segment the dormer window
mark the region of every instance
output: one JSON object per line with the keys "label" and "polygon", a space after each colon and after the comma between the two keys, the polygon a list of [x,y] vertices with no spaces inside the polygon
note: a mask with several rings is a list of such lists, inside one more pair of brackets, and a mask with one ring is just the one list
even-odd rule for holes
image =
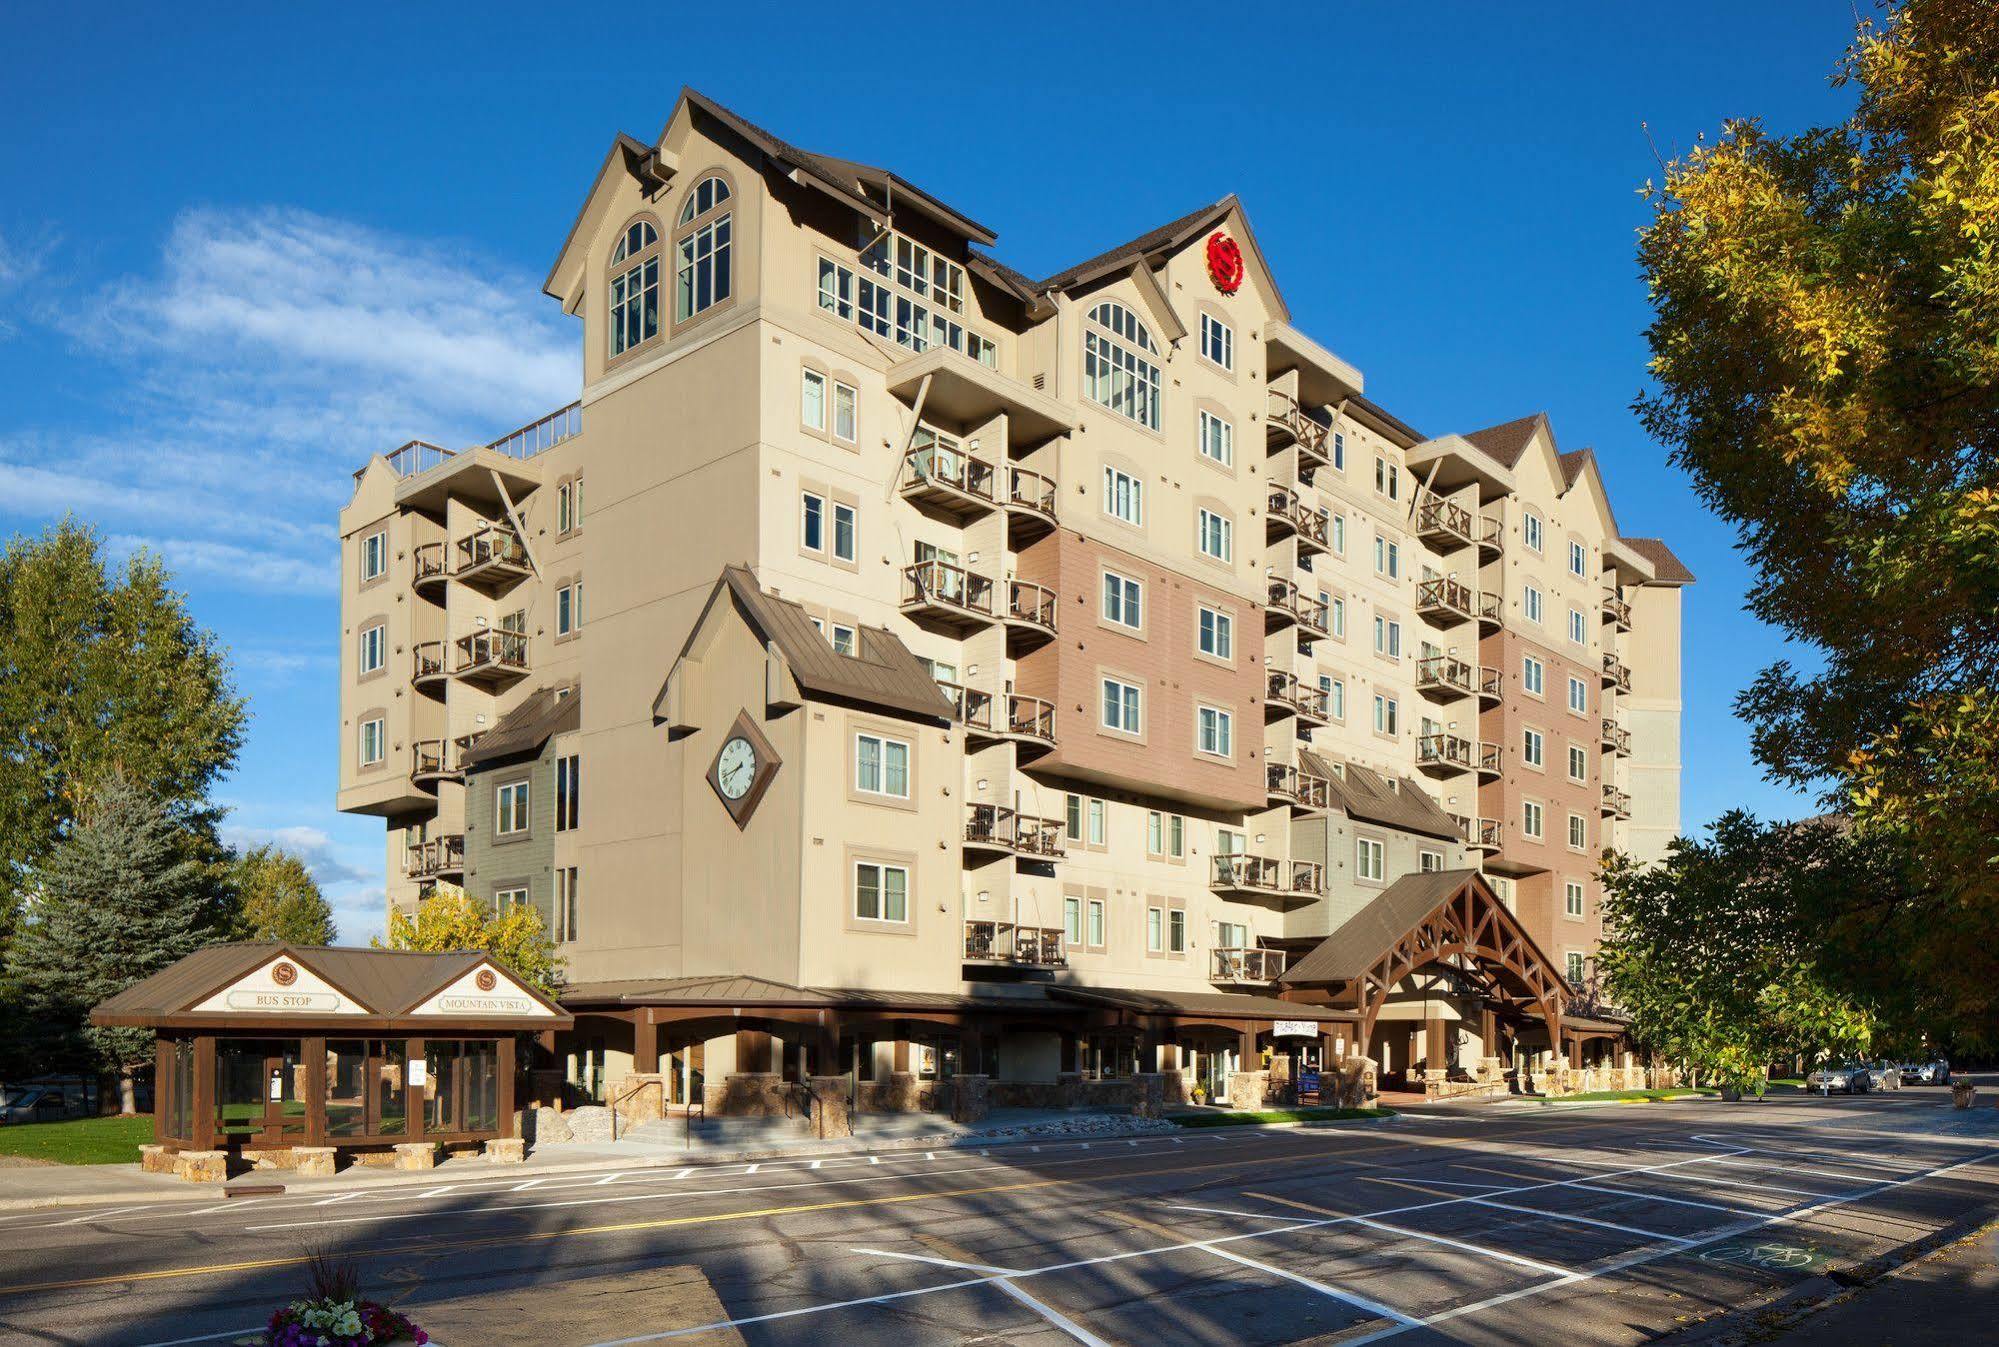
{"label": "dormer window", "polygon": [[1160,349],[1148,329],[1126,306],[1107,300],[1090,309],[1084,335],[1084,384],[1090,398],[1104,407],[1155,431],[1160,429],[1160,371],[1155,359]]}
{"label": "dormer window", "polygon": [[732,215],[726,207],[732,195],[729,185],[719,176],[708,176],[689,189],[676,226],[675,239],[676,275],[675,322],[686,320],[732,297]]}
{"label": "dormer window", "polygon": [[640,217],[627,226],[611,258],[609,354],[616,357],[658,335],[659,295],[659,234],[652,220]]}

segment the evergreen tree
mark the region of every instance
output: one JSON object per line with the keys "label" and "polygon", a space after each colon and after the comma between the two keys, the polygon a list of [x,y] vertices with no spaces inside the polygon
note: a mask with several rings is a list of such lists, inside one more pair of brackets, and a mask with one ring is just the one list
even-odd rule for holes
{"label": "evergreen tree", "polygon": [[328,945],[335,940],[334,914],[302,859],[273,845],[262,845],[235,856],[229,868],[229,881],[235,900],[239,930],[245,939],[285,941],[305,945]]}
{"label": "evergreen tree", "polygon": [[89,800],[66,835],[27,875],[29,899],[8,955],[7,979],[20,1007],[14,1018],[21,1048],[42,1069],[67,1066],[116,1074],[120,1081],[122,1112],[133,1112],[132,1074],[153,1059],[153,1032],[142,1029],[93,1027],[85,1021],[90,1007],[199,948],[228,936],[232,909],[211,865],[190,855],[187,820],[121,773],[113,772]]}

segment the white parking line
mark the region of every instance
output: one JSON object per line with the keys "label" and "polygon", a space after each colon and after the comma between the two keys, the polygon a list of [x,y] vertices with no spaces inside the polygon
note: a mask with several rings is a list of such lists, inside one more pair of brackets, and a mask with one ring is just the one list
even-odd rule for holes
{"label": "white parking line", "polygon": [[1798,1166],[1779,1158],[1759,1160],[1717,1159],[1714,1163],[1729,1167],[1756,1170],[1766,1170],[1774,1167],[1781,1168],[1783,1172],[1814,1177],[1824,1177],[1850,1182],[1870,1183],[1878,1180],[1881,1176]]}
{"label": "white parking line", "polygon": [[1087,1347],[1111,1347],[1111,1345],[1082,1327],[1052,1307],[1037,1299],[1006,1278],[1000,1278],[994,1284],[1003,1292],[1033,1310],[1047,1321]]}
{"label": "white parking line", "polygon": [[1768,1213],[1754,1209],[1738,1208],[1710,1202],[1674,1197],[1604,1185],[1581,1183],[1572,1185],[1579,1190],[1615,1196],[1624,1199],[1655,1202],[1711,1210],[1746,1217],[1760,1217]]}
{"label": "white parking line", "polygon": [[1754,1183],[1742,1180],[1726,1179],[1709,1174],[1691,1175],[1680,1173],[1669,1176],[1674,1179],[1718,1186],[1812,1198],[1834,1197],[1841,1194],[1809,1190],[1765,1183]]}
{"label": "white parking line", "polygon": [[1414,1326],[1416,1321],[1407,1315],[1355,1293],[1343,1290],[1275,1265],[1254,1260],[1229,1249],[1210,1246],[1207,1251],[1226,1260],[1290,1281],[1330,1297],[1350,1304],[1370,1314]]}
{"label": "white parking line", "polygon": [[1269,1213],[1246,1212],[1220,1208],[1182,1204],[1163,1204],[1167,1209],[1229,1216],[1234,1218],[1279,1221],[1295,1223],[1310,1223],[1311,1218],[1305,1218]]}
{"label": "white parking line", "polygon": [[1472,1204],[1542,1218],[1594,1226],[1637,1236],[1650,1241],[1670,1241],[1687,1242],[1683,1237],[1648,1230],[1573,1213],[1553,1211],[1517,1205],[1480,1197],[1468,1198]]}
{"label": "white parking line", "polygon": [[947,1259],[942,1257],[879,1249],[870,1247],[855,1247],[852,1252],[991,1274],[999,1276],[1018,1276],[1019,1270],[984,1264]]}
{"label": "white parking line", "polygon": [[346,1203],[364,1195],[360,1193],[346,1193],[315,1201],[310,1205],[317,1206],[325,1206]]}
{"label": "white parking line", "polygon": [[1450,1247],[1557,1276],[1571,1275],[1573,1270],[1463,1241],[1378,1221],[1370,1218],[1356,1217],[1354,1223],[1386,1232]]}

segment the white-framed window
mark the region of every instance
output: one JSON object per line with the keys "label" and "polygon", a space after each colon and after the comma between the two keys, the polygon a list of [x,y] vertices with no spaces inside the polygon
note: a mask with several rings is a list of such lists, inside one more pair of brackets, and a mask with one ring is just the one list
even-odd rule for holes
{"label": "white-framed window", "polygon": [[1092,797],[1087,800],[1087,813],[1086,836],[1088,845],[1095,847],[1104,847],[1107,843],[1107,803],[1104,799]]}
{"label": "white-framed window", "polygon": [[832,551],[835,558],[843,562],[854,563],[857,559],[857,510],[853,505],[835,501],[832,506]]}
{"label": "white-framed window", "polygon": [[1393,658],[1399,658],[1401,653],[1401,624],[1397,621],[1377,614],[1374,620],[1374,652]]}
{"label": "white-framed window", "polygon": [[1107,947],[1106,901],[1102,899],[1089,899],[1087,905],[1087,939],[1089,947],[1100,950]]}
{"label": "white-framed window", "polygon": [[1336,431],[1330,436],[1331,454],[1331,466],[1337,471],[1344,473],[1345,467],[1345,440],[1343,432]]}
{"label": "white-framed window", "polygon": [[358,727],[358,756],[360,766],[370,766],[383,762],[386,757],[386,718],[377,717],[362,721]]}
{"label": "white-framed window", "polygon": [[1081,946],[1083,942],[1083,899],[1079,896],[1064,896],[1064,930],[1065,944],[1072,946]]}
{"label": "white-framed window", "polygon": [[555,758],[555,830],[559,832],[572,831],[580,825],[580,754],[571,753]]}
{"label": "white-framed window", "polygon": [[1198,543],[1201,553],[1213,559],[1225,562],[1232,561],[1232,521],[1221,514],[1203,508],[1198,511]]}
{"label": "white-framed window", "polygon": [[908,742],[869,732],[858,732],[855,737],[854,786],[856,792],[906,800],[910,795],[910,746]]}
{"label": "white-framed window", "polygon": [[1533,584],[1524,585],[1522,599],[1523,613],[1527,620],[1539,624],[1543,622],[1544,602],[1543,592]]}
{"label": "white-framed window", "polygon": [[835,439],[849,444],[858,443],[858,391],[855,386],[836,380],[833,385],[833,400],[832,433]]}
{"label": "white-framed window", "polygon": [[[1568,880],[1565,884],[1565,914],[1570,917],[1580,919],[1585,915],[1585,893],[1583,883]],[[1580,954],[1572,957],[1580,960]]]}
{"label": "white-framed window", "polygon": [[1337,555],[1342,556],[1346,555],[1346,518],[1343,512],[1329,513],[1328,522],[1329,529],[1328,534],[1331,550]]}
{"label": "white-framed window", "polygon": [[801,522],[800,544],[805,550],[824,553],[825,547],[826,498],[816,493],[801,492]]}
{"label": "white-framed window", "polygon": [[1328,714],[1332,719],[1343,722],[1346,718],[1346,686],[1344,680],[1327,675],[1321,675],[1318,683],[1327,696]]}
{"label": "white-framed window", "polygon": [[1377,574],[1392,578],[1400,578],[1400,560],[1399,543],[1385,538],[1377,534],[1374,540],[1374,568]]}
{"label": "white-framed window", "polygon": [[1568,679],[1568,709],[1578,713],[1586,713],[1588,708],[1588,691],[1586,682],[1571,675]]}
{"label": "white-framed window", "polygon": [[497,914],[504,915],[513,908],[529,906],[529,889],[523,885],[496,889],[494,895],[494,907]]}
{"label": "white-framed window", "polygon": [[1532,656],[1523,656],[1522,667],[1522,679],[1524,689],[1531,694],[1540,695],[1544,693],[1545,677],[1545,666],[1541,660]]}
{"label": "white-framed window", "polygon": [[1187,949],[1187,921],[1185,908],[1170,908],[1167,913],[1168,923],[1168,953],[1176,955],[1185,953]]}
{"label": "white-framed window", "polygon": [[1198,608],[1198,647],[1201,653],[1219,659],[1228,660],[1233,658],[1232,616],[1202,603]]}
{"label": "white-framed window", "polygon": [[612,256],[609,307],[609,351],[613,358],[651,339],[658,334],[660,271],[657,229],[650,220],[640,219],[628,225]]}
{"label": "white-framed window", "polygon": [[1375,462],[1375,488],[1378,493],[1391,500],[1399,499],[1399,468],[1384,456],[1377,455]]}
{"label": "white-framed window", "polygon": [[1343,597],[1327,595],[1328,630],[1331,636],[1341,639],[1345,638],[1347,629],[1346,616],[1346,605]]}
{"label": "white-framed window", "polygon": [[375,580],[387,572],[389,559],[388,534],[385,529],[365,536],[361,545],[361,581]]}
{"label": "white-framed window", "polygon": [[1225,467],[1233,465],[1233,424],[1203,409],[1199,414],[1199,450],[1203,456]]}
{"label": "white-framed window", "polygon": [[1141,733],[1142,722],[1141,690],[1137,685],[1112,677],[1103,677],[1102,682],[1102,697],[1101,722],[1104,728],[1133,735]]}
{"label": "white-framed window", "polygon": [[1232,757],[1232,716],[1227,710],[1201,704],[1197,709],[1197,747],[1200,752],[1223,757]]}
{"label": "white-framed window", "polygon": [[1587,827],[1585,818],[1581,814],[1571,813],[1567,817],[1568,837],[1568,846],[1579,850],[1587,848]]}
{"label": "white-framed window", "polygon": [[831,623],[828,635],[829,643],[835,653],[847,656],[854,656],[857,652],[857,631],[853,626],[839,623]]}
{"label": "white-framed window", "polygon": [[1105,620],[1135,630],[1143,629],[1143,587],[1140,581],[1108,570],[1103,573],[1103,588],[1102,607]]}
{"label": "white-framed window", "polygon": [[1356,874],[1359,879],[1382,883],[1385,879],[1385,844],[1379,840],[1359,836],[1356,840]]}
{"label": "white-framed window", "polygon": [[1204,311],[1200,317],[1200,348],[1203,355],[1213,363],[1225,370],[1233,370],[1234,335],[1230,326]]}
{"label": "white-framed window", "polygon": [[1583,782],[1587,780],[1588,768],[1587,750],[1580,745],[1570,744],[1567,750],[1567,765],[1569,778],[1574,781]]}
{"label": "white-framed window", "polygon": [[804,425],[814,430],[823,431],[827,428],[827,377],[816,370],[806,369],[802,372],[801,395],[801,419]]}
{"label": "white-framed window", "polygon": [[1142,526],[1144,522],[1143,484],[1140,479],[1118,468],[1107,465],[1104,469],[1103,511],[1107,514],[1133,526]]}
{"label": "white-framed window", "polygon": [[1150,332],[1128,308],[1113,301],[1103,301],[1090,310],[1084,336],[1084,388],[1092,401],[1151,430],[1160,430],[1161,378],[1156,360],[1159,349]]}
{"label": "white-framed window", "polygon": [[1419,870],[1424,873],[1437,872],[1444,868],[1444,854],[1440,851],[1429,849],[1420,849],[1419,854]]}
{"label": "white-framed window", "polygon": [[579,939],[579,872],[577,866],[555,868],[555,900],[554,909],[556,926],[554,940],[565,943]]}
{"label": "white-framed window", "polygon": [[1185,816],[1154,810],[1147,814],[1147,846],[1148,854],[1180,859],[1185,857]]}
{"label": "white-framed window", "polygon": [[1526,765],[1538,767],[1544,765],[1544,737],[1541,731],[1529,728],[1523,729],[1522,752],[1523,760]]}
{"label": "white-framed window", "polygon": [[1522,524],[1523,541],[1527,547],[1536,552],[1542,552],[1544,526],[1541,517],[1530,510],[1524,513]]}
{"label": "white-framed window", "polygon": [[1586,965],[1585,956],[1579,951],[1567,951],[1565,957],[1565,965],[1567,978],[1572,983],[1579,984],[1585,979]]}
{"label": "white-framed window", "polygon": [[573,634],[582,624],[582,580],[577,580],[557,588],[555,596],[556,602],[555,628],[558,637]]}
{"label": "white-framed window", "polygon": [[909,872],[905,866],[868,861],[856,861],[854,872],[854,915],[858,920],[902,924],[908,922]]}
{"label": "white-framed window", "polygon": [[530,784],[527,779],[499,784],[495,792],[495,834],[503,836],[527,832],[529,823]]}
{"label": "white-framed window", "polygon": [[683,321],[732,296],[731,213],[713,213],[730,199],[730,188],[721,178],[711,176],[698,183],[688,194],[678,225],[685,231],[676,241],[676,321]]}
{"label": "white-framed window", "polygon": [[934,345],[949,347],[988,367],[997,368],[997,343],[960,322],[965,309],[963,268],[920,244],[888,231],[878,231],[870,221],[862,232],[871,239],[859,257],[861,272],[823,256],[817,259],[819,308],[840,319],[854,321],[864,331],[892,340],[919,353]]}
{"label": "white-framed window", "polygon": [[1378,693],[1373,696],[1373,727],[1376,733],[1391,735],[1399,734],[1399,703],[1397,699]]}
{"label": "white-framed window", "polygon": [[1584,646],[1587,642],[1587,635],[1584,614],[1578,609],[1571,606],[1569,610],[1569,619],[1568,630],[1570,642]]}
{"label": "white-framed window", "polygon": [[1146,928],[1146,948],[1149,953],[1162,953],[1164,946],[1164,908],[1150,905],[1147,909]]}
{"label": "white-framed window", "polygon": [[359,634],[357,657],[359,673],[366,674],[382,669],[386,660],[386,625],[379,623],[363,629]]}
{"label": "white-framed window", "polygon": [[1065,795],[1065,840],[1081,843],[1083,839],[1084,815],[1084,796],[1072,793]]}
{"label": "white-framed window", "polygon": [[1544,837],[1544,807],[1535,801],[1524,801],[1523,806],[1522,824],[1524,836],[1538,840]]}
{"label": "white-framed window", "polygon": [[557,492],[557,534],[566,534],[582,526],[583,480],[580,476],[559,484]]}
{"label": "white-framed window", "polygon": [[1569,568],[1570,572],[1579,577],[1586,576],[1587,566],[1587,550],[1582,542],[1571,539],[1568,546]]}

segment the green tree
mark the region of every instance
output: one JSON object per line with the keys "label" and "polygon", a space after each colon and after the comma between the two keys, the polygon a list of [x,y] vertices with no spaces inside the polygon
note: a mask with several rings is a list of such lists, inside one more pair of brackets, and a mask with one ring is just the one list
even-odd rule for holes
{"label": "green tree", "polygon": [[400,912],[391,912],[386,941],[374,942],[391,949],[439,952],[481,949],[509,968],[525,982],[550,997],[559,995],[564,983],[563,964],[537,912],[530,906],[516,905],[497,913],[488,905],[477,902],[455,887],[440,884],[434,893],[420,902],[413,917]]}
{"label": "green tree", "polygon": [[1999,600],[1999,10],[1986,0],[1908,0],[1861,26],[1834,79],[1857,95],[1845,122],[1786,136],[1740,120],[1664,167],[1638,251],[1656,311],[1648,335],[1657,387],[1637,408],[1709,505],[1732,523],[1760,574],[1749,607],[1812,652],[1809,669],[1780,661],[1739,698],[1760,759],[1778,780],[1820,789],[1863,830],[1907,849],[1920,876],[1879,919],[1897,928],[1903,980],[1935,994],[1928,1010],[1941,1030],[1990,1046],[1999,1024]]}
{"label": "green tree", "polygon": [[235,897],[239,930],[245,939],[277,940],[304,945],[328,945],[335,939],[333,912],[302,859],[271,844],[256,846],[231,858],[228,881]]}
{"label": "green tree", "polygon": [[66,835],[28,873],[30,900],[8,956],[7,979],[17,998],[16,1031],[30,1060],[45,1067],[71,1066],[115,1074],[121,1083],[121,1111],[133,1112],[132,1073],[153,1060],[153,1032],[143,1029],[93,1027],[85,1019],[92,1006],[203,946],[227,938],[233,913],[212,866],[192,857],[185,833],[190,825],[176,811],[121,774],[112,773],[97,788]]}
{"label": "green tree", "polygon": [[69,518],[36,538],[14,537],[0,554],[0,952],[15,919],[26,875],[57,844],[83,800],[115,771],[186,826],[184,840],[202,859],[220,861],[209,791],[235,760],[246,721],[245,703],[233,692],[224,655],[213,636],[196,624],[157,557],[138,552],[115,574],[108,569],[98,535]]}

